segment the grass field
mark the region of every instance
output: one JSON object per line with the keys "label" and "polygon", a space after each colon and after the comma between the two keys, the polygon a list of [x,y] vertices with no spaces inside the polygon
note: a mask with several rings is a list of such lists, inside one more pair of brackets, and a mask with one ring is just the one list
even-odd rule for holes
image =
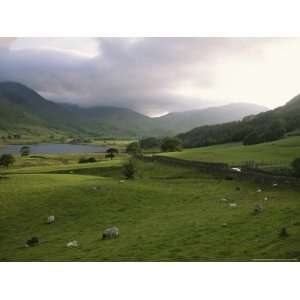
{"label": "grass field", "polygon": [[[258,186],[250,182],[227,181],[214,178],[191,169],[165,166],[158,163],[139,163],[139,179],[123,181],[121,171],[122,159],[91,164],[75,164],[20,167],[8,171],[7,178],[0,179],[0,261],[7,261],[240,261],[258,259],[300,259],[300,212],[299,191],[281,187],[261,186],[263,192],[257,193]],[[104,241],[100,239],[103,229],[116,225],[121,231],[118,239]],[[35,247],[24,248],[25,241],[34,234],[41,238],[41,244]],[[256,203],[262,203],[264,207],[263,213],[253,216],[252,211]],[[56,215],[56,224],[47,225],[46,221],[49,215]],[[80,245],[76,248],[67,248],[66,244],[72,240],[77,240]],[[282,226],[287,228],[289,236],[284,238],[278,236]],[[228,203],[236,203],[238,207],[230,207]],[[227,203],[220,200],[227,197]],[[266,202],[263,197],[269,197]],[[23,172],[27,174],[14,174]],[[240,191],[235,189],[240,186]]]}
{"label": "grass field", "polygon": [[247,161],[255,161],[260,164],[274,166],[281,166],[285,167],[289,166],[292,160],[300,156],[300,139],[299,135],[294,137],[289,137],[278,141],[247,146],[236,143],[204,147],[187,149],[180,152],[164,153],[163,155],[190,160],[198,160],[214,162],[224,162],[233,165],[240,165]]}

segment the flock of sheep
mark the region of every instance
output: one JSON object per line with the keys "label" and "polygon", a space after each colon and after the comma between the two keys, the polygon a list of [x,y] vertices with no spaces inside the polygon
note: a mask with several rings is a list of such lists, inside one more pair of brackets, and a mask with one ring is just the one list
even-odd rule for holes
{"label": "flock of sheep", "polygon": [[[108,239],[117,238],[119,235],[119,229],[116,227],[112,227],[104,230],[102,234],[102,239]],[[36,245],[40,244],[40,240],[38,237],[34,236],[29,239],[26,242],[25,246],[28,247],[36,246]],[[78,241],[74,240],[69,242],[65,245],[68,247],[78,247],[79,245]],[[47,224],[54,224],[56,219],[54,215],[52,215],[47,218]]]}

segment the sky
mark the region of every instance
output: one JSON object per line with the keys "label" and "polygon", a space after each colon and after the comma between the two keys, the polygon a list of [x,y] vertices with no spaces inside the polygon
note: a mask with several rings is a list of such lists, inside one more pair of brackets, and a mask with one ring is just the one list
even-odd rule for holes
{"label": "sky", "polygon": [[95,105],[125,107],[152,116],[156,116],[175,111],[183,111],[227,104],[234,102],[250,102],[273,108],[282,105],[300,92],[300,38],[0,38],[0,81],[17,81],[34,89],[49,100],[78,104],[82,106],[91,106]]}

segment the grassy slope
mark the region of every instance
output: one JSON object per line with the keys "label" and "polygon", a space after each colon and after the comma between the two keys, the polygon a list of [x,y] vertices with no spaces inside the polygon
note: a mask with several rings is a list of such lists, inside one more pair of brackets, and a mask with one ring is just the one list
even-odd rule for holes
{"label": "grassy slope", "polygon": [[[266,187],[262,193],[257,193],[255,184],[247,182],[221,181],[187,169],[163,166],[157,163],[141,164],[141,178],[133,181],[120,182],[120,172],[115,172],[106,177],[110,162],[90,164],[90,168],[76,170],[79,164],[70,166],[79,174],[69,173],[70,168],[56,170],[65,174],[10,174],[8,179],[0,179],[0,240],[0,261],[151,261],[250,260],[256,258],[300,258],[300,217],[299,191],[293,191],[289,189]],[[122,235],[116,240],[101,241],[100,237],[102,230],[110,226],[118,226]],[[24,248],[24,241],[32,235],[38,235],[42,240],[41,245],[31,248]],[[261,215],[253,216],[251,212],[256,202],[263,202],[265,209]],[[278,238],[278,231],[285,225],[291,235],[286,238]],[[56,215],[57,221],[53,226],[44,224],[47,216],[52,214]],[[75,238],[81,245],[77,248],[67,248],[66,243]],[[235,208],[230,208],[226,203],[218,201],[224,197],[239,205]],[[39,172],[49,172],[49,166],[39,168]],[[114,161],[112,166],[116,168],[122,161]],[[237,185],[241,187],[241,191],[234,190]],[[264,195],[270,197],[268,201],[263,200]],[[222,223],[228,223],[228,227],[223,227]],[[101,189],[95,190],[95,185]],[[56,169],[53,165],[51,171]]]}
{"label": "grassy slope", "polygon": [[281,166],[289,166],[293,159],[300,156],[300,137],[298,136],[283,139],[278,141],[247,146],[235,143],[204,147],[187,149],[181,152],[165,153],[162,155],[191,160],[198,160],[216,162],[225,162],[230,164],[237,165],[249,160],[253,160],[263,164]]}

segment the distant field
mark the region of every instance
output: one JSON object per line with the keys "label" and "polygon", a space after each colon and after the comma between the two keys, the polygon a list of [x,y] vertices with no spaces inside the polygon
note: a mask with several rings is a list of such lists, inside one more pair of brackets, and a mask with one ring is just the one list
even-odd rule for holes
{"label": "distant field", "polygon": [[[249,182],[227,181],[214,178],[191,169],[167,166],[157,163],[139,163],[138,179],[121,181],[122,177],[121,169],[122,159],[88,164],[71,164],[13,168],[5,175],[9,178],[0,179],[0,261],[233,261],[240,261],[258,259],[300,259],[300,211],[299,190],[281,187],[258,186],[264,190],[258,194],[256,184]],[[118,239],[104,241],[100,239],[103,229],[116,225],[121,231]],[[34,234],[41,238],[41,244],[31,248],[24,248],[24,242]],[[259,216],[251,214],[256,203],[262,203],[264,210]],[[75,239],[81,245],[77,248],[67,248],[66,243]],[[56,223],[51,225],[45,224],[47,217],[52,214],[56,216]],[[278,236],[282,226],[287,228],[289,236],[284,238]],[[236,203],[237,207],[230,207],[228,203]],[[229,199],[225,203],[222,198]],[[28,174],[13,174],[23,172]],[[235,190],[238,185],[241,190]],[[269,197],[266,202],[263,197]]]}
{"label": "distant field", "polygon": [[294,137],[289,137],[278,141],[248,146],[236,143],[219,145],[214,146],[186,149],[180,152],[164,153],[162,155],[190,160],[198,160],[214,162],[224,162],[233,165],[239,165],[244,162],[253,160],[262,165],[279,166],[289,166],[292,160],[300,156],[300,139],[299,135]]}

